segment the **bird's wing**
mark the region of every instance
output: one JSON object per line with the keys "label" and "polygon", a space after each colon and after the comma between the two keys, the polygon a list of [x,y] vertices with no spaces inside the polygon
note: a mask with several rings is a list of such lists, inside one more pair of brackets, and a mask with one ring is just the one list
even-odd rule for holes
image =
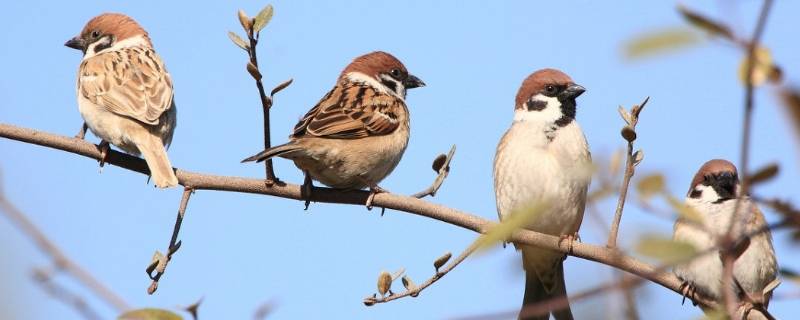
{"label": "bird's wing", "polygon": [[101,54],[83,61],[79,71],[79,93],[89,100],[113,113],[134,119],[150,125],[158,124],[160,116],[172,105],[173,95],[172,81],[162,61],[152,48],[140,47],[131,47],[119,50]]}
{"label": "bird's wing", "polygon": [[328,138],[351,139],[373,136],[387,135],[395,131],[400,125],[400,114],[405,112],[405,105],[403,101],[391,95],[380,93],[368,86],[357,84],[339,84],[332,90],[296,124],[292,137],[299,137],[305,135]]}

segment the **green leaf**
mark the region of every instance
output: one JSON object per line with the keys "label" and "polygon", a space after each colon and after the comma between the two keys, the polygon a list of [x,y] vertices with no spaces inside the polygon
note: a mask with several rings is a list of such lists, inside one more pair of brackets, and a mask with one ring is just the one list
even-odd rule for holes
{"label": "green leaf", "polygon": [[254,19],[253,29],[255,34],[259,32],[269,23],[272,18],[273,14],[273,9],[272,5],[268,5],[262,9]]}
{"label": "green leaf", "polygon": [[730,40],[735,40],[735,36],[729,27],[722,23],[709,18],[693,11],[682,5],[678,5],[678,10],[683,17],[692,25],[705,31],[712,35],[717,36]]}
{"label": "green leaf", "polygon": [[694,31],[684,28],[671,28],[653,31],[641,34],[629,41],[624,47],[624,54],[626,58],[631,59],[643,58],[671,51],[687,48],[700,42],[701,38]]}
{"label": "green leaf", "polygon": [[478,250],[485,250],[497,243],[505,241],[515,232],[524,228],[537,218],[538,215],[550,206],[543,203],[533,203],[529,205],[511,212],[508,217],[499,223],[493,226],[484,234],[478,237],[476,241]]}
{"label": "green leaf", "polygon": [[182,320],[183,318],[179,315],[173,312],[167,310],[154,308],[145,308],[141,309],[128,311],[124,313],[117,318],[119,320]]}
{"label": "green leaf", "polygon": [[637,189],[640,195],[644,198],[649,198],[655,195],[664,191],[665,182],[663,175],[659,174],[653,174],[644,177],[640,179],[637,185]]}
{"label": "green leaf", "polygon": [[245,42],[242,38],[237,35],[236,33],[229,31],[228,34],[229,37],[235,45],[246,51],[250,50],[249,49],[249,44]]}
{"label": "green leaf", "polygon": [[639,242],[636,247],[636,251],[640,254],[659,260],[661,263],[672,264],[685,261],[695,256],[697,252],[695,247],[688,243],[673,240],[662,236],[652,235],[645,235]]}

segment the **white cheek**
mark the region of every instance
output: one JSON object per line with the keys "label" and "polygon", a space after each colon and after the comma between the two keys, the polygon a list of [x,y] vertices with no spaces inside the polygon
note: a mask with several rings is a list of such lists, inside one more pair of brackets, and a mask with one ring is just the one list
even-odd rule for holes
{"label": "white cheek", "polygon": [[706,202],[714,202],[719,201],[720,197],[717,192],[712,188],[714,187],[703,185],[702,184],[695,187],[695,190],[701,192],[701,195],[700,200]]}
{"label": "white cheek", "polygon": [[514,121],[537,122],[541,122],[552,123],[562,117],[561,103],[556,97],[548,97],[541,94],[538,94],[532,98],[537,101],[544,101],[546,104],[544,110],[535,110],[519,109],[515,111]]}

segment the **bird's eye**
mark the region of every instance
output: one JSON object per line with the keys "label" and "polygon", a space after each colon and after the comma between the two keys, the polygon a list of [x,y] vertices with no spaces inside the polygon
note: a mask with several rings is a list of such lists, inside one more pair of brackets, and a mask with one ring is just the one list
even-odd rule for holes
{"label": "bird's eye", "polygon": [[390,75],[395,78],[399,78],[401,75],[401,71],[398,69],[393,69],[390,71]]}
{"label": "bird's eye", "polygon": [[93,30],[91,34],[92,38],[98,38],[100,36],[100,32],[96,30],[94,32]]}
{"label": "bird's eye", "polygon": [[557,87],[553,85],[547,85],[545,88],[545,92],[550,95],[556,94],[557,92]]}

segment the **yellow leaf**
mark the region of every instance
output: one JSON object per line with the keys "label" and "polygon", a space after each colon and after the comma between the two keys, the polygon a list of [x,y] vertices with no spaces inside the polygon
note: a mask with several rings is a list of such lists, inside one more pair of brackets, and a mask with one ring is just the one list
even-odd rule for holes
{"label": "yellow leaf", "polygon": [[686,48],[692,45],[699,43],[701,39],[696,32],[686,28],[671,28],[647,32],[639,35],[626,43],[624,47],[624,54],[626,58],[631,59],[641,58],[671,51],[675,51]]}
{"label": "yellow leaf", "polygon": [[499,223],[490,228],[486,233],[478,237],[476,241],[478,250],[485,250],[497,243],[505,241],[515,232],[524,228],[537,218],[536,217],[549,207],[543,203],[534,203],[512,211],[509,216]]}
{"label": "yellow leaf", "polygon": [[702,223],[703,219],[701,214],[693,208],[685,204],[685,203],[670,195],[667,197],[667,201],[670,205],[678,214],[681,219],[691,222],[696,223]]}
{"label": "yellow leaf", "polygon": [[230,31],[229,30],[228,35],[229,37],[233,43],[242,49],[246,51],[248,51],[249,47],[249,44],[248,44],[240,37],[235,33]]}
{"label": "yellow leaf", "polygon": [[[768,80],[773,71],[773,61],[769,49],[762,47],[758,47],[754,53],[755,63],[752,72],[752,82],[753,86],[758,86],[762,84],[767,80]],[[740,81],[744,84],[748,83],[746,78],[749,58],[746,55],[742,60],[739,66],[738,73]]]}
{"label": "yellow leaf", "polygon": [[273,9],[272,5],[268,5],[262,9],[254,19],[253,29],[255,34],[259,32],[269,23],[272,18],[273,14]]}
{"label": "yellow leaf", "polygon": [[665,183],[663,175],[659,174],[653,174],[644,177],[640,179],[637,185],[637,189],[639,193],[643,198],[647,198],[651,197],[656,194],[661,193],[664,189]]}
{"label": "yellow leaf", "polygon": [[642,255],[657,259],[662,263],[671,264],[682,262],[687,260],[695,256],[698,251],[691,244],[684,242],[676,241],[666,237],[654,235],[645,235],[639,242],[636,247],[636,251]]}
{"label": "yellow leaf", "polygon": [[120,320],[182,320],[181,316],[177,314],[167,310],[152,308],[145,308],[143,309],[133,310],[125,312],[116,319]]}

